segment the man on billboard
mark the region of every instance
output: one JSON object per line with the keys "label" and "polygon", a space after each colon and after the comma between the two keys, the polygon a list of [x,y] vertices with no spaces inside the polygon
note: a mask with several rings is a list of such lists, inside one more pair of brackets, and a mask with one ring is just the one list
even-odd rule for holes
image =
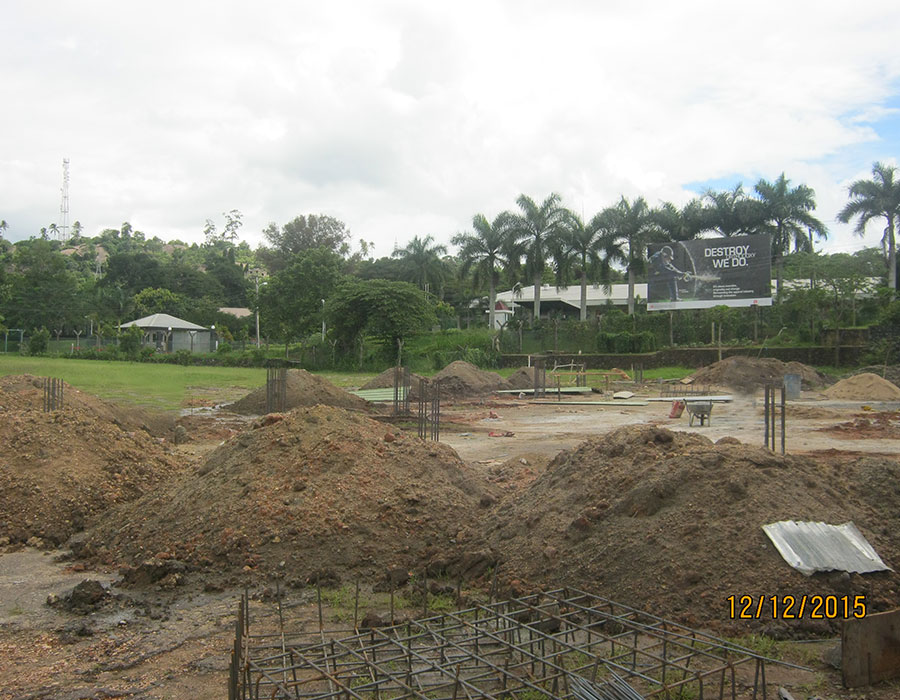
{"label": "man on billboard", "polygon": [[673,263],[674,254],[672,248],[668,244],[649,257],[651,284],[665,284],[668,291],[669,301],[679,301],[678,288],[678,280],[687,281],[691,279],[691,273],[680,270]]}

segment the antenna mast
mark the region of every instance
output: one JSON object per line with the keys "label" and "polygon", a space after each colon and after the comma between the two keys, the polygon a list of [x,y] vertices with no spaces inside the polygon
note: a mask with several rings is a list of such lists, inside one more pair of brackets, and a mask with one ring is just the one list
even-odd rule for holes
{"label": "antenna mast", "polygon": [[68,226],[69,210],[69,159],[64,157],[63,162],[63,184],[61,190],[62,195],[60,208],[61,216],[61,224],[58,235],[62,242],[67,242],[69,238]]}

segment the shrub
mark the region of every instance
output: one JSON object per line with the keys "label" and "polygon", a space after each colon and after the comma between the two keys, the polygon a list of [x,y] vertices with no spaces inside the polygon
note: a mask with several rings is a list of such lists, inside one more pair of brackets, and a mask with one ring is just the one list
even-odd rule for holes
{"label": "shrub", "polygon": [[41,329],[35,329],[28,340],[27,347],[28,354],[33,356],[46,353],[48,349],[49,345],[50,332],[46,328],[42,327]]}

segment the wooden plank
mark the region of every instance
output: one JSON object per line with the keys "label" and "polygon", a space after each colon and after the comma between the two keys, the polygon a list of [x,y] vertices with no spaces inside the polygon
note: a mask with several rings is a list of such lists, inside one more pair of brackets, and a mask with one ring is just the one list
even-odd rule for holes
{"label": "wooden plank", "polygon": [[849,619],[844,621],[842,627],[842,672],[844,685],[849,688],[863,686],[890,679],[900,677],[900,609],[869,615],[861,619]]}
{"label": "wooden plank", "polygon": [[600,406],[648,406],[648,401],[630,401],[626,400],[604,401],[555,401],[551,399],[539,400],[531,402],[536,404],[577,405]]}
{"label": "wooden plank", "polygon": [[[591,387],[563,386],[558,390],[562,393],[589,393],[592,391]],[[518,393],[530,394],[534,393],[533,387],[528,389],[499,390],[495,393],[506,394],[520,394]],[[557,393],[557,387],[548,385],[545,393],[549,395]]]}
{"label": "wooden plank", "polygon": [[675,395],[668,397],[652,397],[645,399],[650,402],[668,402],[670,403],[677,400],[689,402],[704,401],[731,402],[734,398],[730,395],[692,395],[676,396]]}

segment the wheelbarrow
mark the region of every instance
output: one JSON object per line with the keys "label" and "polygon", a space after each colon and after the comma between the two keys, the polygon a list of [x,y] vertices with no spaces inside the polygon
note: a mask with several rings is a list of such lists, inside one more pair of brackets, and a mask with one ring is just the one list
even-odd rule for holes
{"label": "wheelbarrow", "polygon": [[686,404],[686,409],[689,415],[689,425],[692,426],[695,418],[699,419],[701,427],[711,420],[710,419],[712,408],[712,401],[688,401]]}

